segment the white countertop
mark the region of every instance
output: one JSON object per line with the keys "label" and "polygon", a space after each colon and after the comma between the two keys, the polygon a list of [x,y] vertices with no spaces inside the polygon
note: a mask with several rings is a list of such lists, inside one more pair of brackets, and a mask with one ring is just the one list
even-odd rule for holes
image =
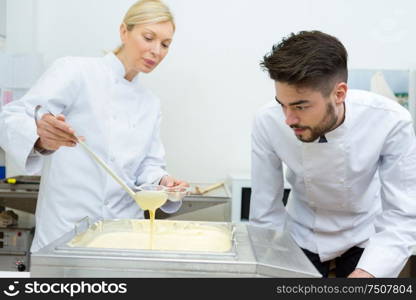
{"label": "white countertop", "polygon": [[0,278],[29,278],[30,276],[30,272],[26,272],[8,271],[0,271]]}

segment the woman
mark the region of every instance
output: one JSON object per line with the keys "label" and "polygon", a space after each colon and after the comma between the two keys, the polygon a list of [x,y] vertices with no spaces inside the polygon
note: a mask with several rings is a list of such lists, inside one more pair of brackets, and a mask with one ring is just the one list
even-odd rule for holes
{"label": "woman", "polygon": [[[100,58],[70,57],[58,59],[22,99],[6,106],[0,116],[0,145],[10,157],[30,174],[42,170],[36,213],[36,230],[31,251],[37,251],[72,229],[79,220],[87,216],[91,219],[143,218],[143,212],[119,185],[78,146],[75,134],[80,135],[93,150],[131,187],[145,183],[157,183],[168,186],[187,185],[187,183],[173,178],[165,172],[164,151],[159,135],[160,117],[159,100],[149,91],[142,86],[138,74],[151,72],[166,57],[175,29],[174,20],[169,10],[162,2],[154,0],[143,0],[134,4],[128,11],[120,27],[121,46],[112,53]],[[42,105],[43,116],[35,125],[33,112],[36,105]]]}

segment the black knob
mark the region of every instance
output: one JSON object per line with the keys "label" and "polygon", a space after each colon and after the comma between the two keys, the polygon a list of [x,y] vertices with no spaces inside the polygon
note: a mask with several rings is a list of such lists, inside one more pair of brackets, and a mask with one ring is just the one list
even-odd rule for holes
{"label": "black knob", "polygon": [[26,270],[26,266],[23,264],[18,264],[17,267],[18,271],[21,272],[22,272]]}

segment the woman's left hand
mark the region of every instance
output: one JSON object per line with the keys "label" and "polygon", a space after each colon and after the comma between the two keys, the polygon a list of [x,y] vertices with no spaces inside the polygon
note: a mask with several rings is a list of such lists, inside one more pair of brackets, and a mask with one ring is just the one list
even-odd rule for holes
{"label": "woman's left hand", "polygon": [[180,180],[176,179],[169,175],[163,176],[159,183],[161,185],[169,187],[174,187],[178,186],[189,187],[189,183],[188,183],[185,181]]}

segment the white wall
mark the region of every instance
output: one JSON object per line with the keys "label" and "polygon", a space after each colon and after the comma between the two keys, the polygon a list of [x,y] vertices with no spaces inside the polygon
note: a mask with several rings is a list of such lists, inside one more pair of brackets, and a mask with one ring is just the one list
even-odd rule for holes
{"label": "white wall", "polygon": [[6,33],[6,0],[0,0],[0,38],[3,37],[5,37]]}
{"label": "white wall", "polygon": [[7,0],[6,10],[7,12],[6,21],[6,51],[8,52],[22,54],[20,53],[36,52],[36,34],[37,30],[36,17],[36,0]]}
{"label": "white wall", "polygon": [[0,0],[0,52],[3,51],[5,42],[4,44],[6,33],[6,4],[7,4],[6,0]]}
{"label": "white wall", "polygon": [[[167,152],[168,170],[176,176],[193,181],[213,181],[226,177],[228,173],[249,171],[250,165],[250,131],[253,114],[259,106],[273,98],[273,84],[259,67],[260,58],[270,50],[272,45],[289,33],[304,30],[318,29],[339,37],[349,51],[351,68],[416,68],[416,41],[414,37],[416,2],[412,0],[294,0],[290,1],[262,0],[166,0],[177,18],[177,29],[170,53],[161,66],[152,74],[143,76],[143,82],[162,98],[164,117],[162,134]],[[8,31],[8,51],[19,52],[30,46],[33,50],[44,54],[46,65],[58,57],[69,55],[101,55],[104,50],[112,50],[118,43],[118,27],[125,12],[133,0],[9,0],[7,4],[15,7],[14,12],[8,15],[8,24],[14,24]],[[26,23],[21,21],[18,12],[23,8],[34,13],[32,37],[24,35]],[[26,8],[29,1],[34,7]]]}

